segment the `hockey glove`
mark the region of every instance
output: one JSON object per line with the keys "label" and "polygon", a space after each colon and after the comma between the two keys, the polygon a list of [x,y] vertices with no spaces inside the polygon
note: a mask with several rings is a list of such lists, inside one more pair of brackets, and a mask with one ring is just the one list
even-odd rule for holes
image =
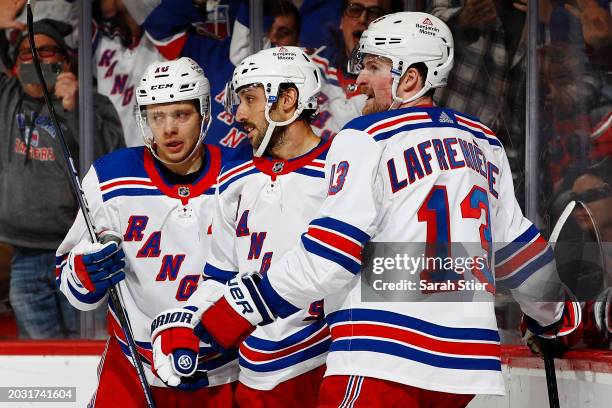
{"label": "hockey glove", "polygon": [[582,334],[582,320],[580,304],[576,301],[572,300],[567,300],[564,305],[564,309],[561,319],[557,322],[551,325],[544,327],[540,325],[533,319],[528,316],[523,316],[520,326],[521,331],[524,341],[534,354],[538,354],[542,355],[545,351],[555,357],[559,357],[565,352],[567,348],[572,347],[580,341]]}
{"label": "hockey glove", "polygon": [[594,301],[587,301],[584,310],[584,327],[583,340],[589,347],[608,348],[612,337],[612,288],[607,288],[599,294]]}
{"label": "hockey glove", "polygon": [[200,322],[196,326],[194,330],[197,336],[203,341],[208,343],[213,347],[222,352],[238,345],[255,330],[256,325],[265,325],[273,322],[275,318],[258,290],[257,285],[261,280],[261,275],[254,273],[241,273],[229,281],[224,289],[223,296],[213,305],[203,312]]}
{"label": "hockey glove", "polygon": [[101,298],[106,292],[110,286],[116,284],[125,278],[125,274],[123,270],[125,266],[125,255],[121,246],[121,241],[120,234],[110,231],[105,231],[101,238],[105,243],[100,242],[94,243],[83,241],[76,245],[70,253],[67,264],[70,276],[75,287],[85,293],[90,293],[99,294]]}
{"label": "hockey glove", "polygon": [[166,385],[184,390],[192,390],[208,386],[208,379],[205,371],[197,371],[199,347],[199,339],[193,334],[193,322],[197,320],[195,307],[190,306],[182,309],[172,309],[161,312],[151,323],[151,335],[153,350],[153,365],[152,370]]}

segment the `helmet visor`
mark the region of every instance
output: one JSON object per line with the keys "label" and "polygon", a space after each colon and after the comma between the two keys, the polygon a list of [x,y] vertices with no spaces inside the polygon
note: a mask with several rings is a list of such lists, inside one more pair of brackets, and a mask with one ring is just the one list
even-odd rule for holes
{"label": "helmet visor", "polygon": [[364,54],[360,50],[360,45],[358,42],[353,49],[349,57],[347,64],[347,72],[354,75],[359,75],[359,74],[363,68],[363,62]]}
{"label": "helmet visor", "polygon": [[238,106],[240,102],[239,98],[233,87],[232,81],[230,81],[225,85],[224,102],[224,108],[226,112],[230,114],[235,115]]}

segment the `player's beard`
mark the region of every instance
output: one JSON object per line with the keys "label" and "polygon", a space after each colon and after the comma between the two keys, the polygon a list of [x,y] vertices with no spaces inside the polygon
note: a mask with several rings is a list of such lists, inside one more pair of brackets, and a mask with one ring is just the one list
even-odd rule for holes
{"label": "player's beard", "polygon": [[[264,156],[271,156],[273,151],[281,146],[285,143],[285,139],[284,135],[287,126],[275,126],[269,141],[264,152]],[[257,148],[261,145],[261,141],[263,140],[263,135],[262,138],[258,143]],[[267,130],[269,126],[269,123],[265,130],[264,135]]]}
{"label": "player's beard", "polygon": [[389,103],[382,103],[376,99],[375,93],[371,89],[369,86],[363,88],[362,93],[368,96],[366,103],[362,109],[362,114],[365,115],[386,111],[390,108],[391,104]]}
{"label": "player's beard", "polygon": [[[281,146],[285,143],[284,132],[287,126],[276,126],[273,131],[270,140],[267,145],[265,150],[264,155],[269,155],[272,150]],[[259,148],[270,125],[266,121],[261,127],[257,126],[253,123],[249,122],[245,122],[242,126],[248,126],[253,127],[257,129],[257,136],[250,141],[254,151],[255,151]]]}
{"label": "player's beard", "polygon": [[366,104],[362,110],[362,114],[365,115],[386,111],[390,108],[390,104],[385,104],[378,102],[373,99],[369,102],[371,103]]}

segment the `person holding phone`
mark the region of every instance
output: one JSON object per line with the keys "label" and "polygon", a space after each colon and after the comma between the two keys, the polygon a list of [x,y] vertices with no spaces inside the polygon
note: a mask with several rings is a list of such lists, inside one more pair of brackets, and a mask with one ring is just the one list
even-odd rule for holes
{"label": "person holding phone", "polygon": [[[59,291],[55,282],[55,252],[69,228],[77,212],[77,205],[72,193],[58,138],[43,98],[43,90],[36,76],[27,34],[24,30],[18,37],[13,54],[15,64],[9,73],[0,73],[0,241],[14,247],[11,268],[9,300],[14,311],[20,338],[57,338],[78,336],[78,315]],[[72,54],[64,39],[73,30],[70,25],[56,20],[44,19],[34,23],[34,39],[43,72],[60,124],[63,128],[71,155],[77,163],[79,159],[78,79],[71,69]],[[120,120],[109,99],[95,93],[93,97],[94,121],[94,155],[98,157],[125,145]],[[14,18],[25,1],[0,1],[0,29],[22,29]]]}

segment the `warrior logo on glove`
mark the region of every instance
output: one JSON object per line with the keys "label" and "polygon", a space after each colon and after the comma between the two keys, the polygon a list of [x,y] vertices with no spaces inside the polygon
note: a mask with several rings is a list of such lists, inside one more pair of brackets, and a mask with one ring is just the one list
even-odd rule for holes
{"label": "warrior logo on glove", "polygon": [[174,323],[180,323],[191,324],[191,319],[194,314],[190,311],[174,311],[163,314],[161,314],[151,323],[151,332],[153,332],[161,325],[169,324]]}

